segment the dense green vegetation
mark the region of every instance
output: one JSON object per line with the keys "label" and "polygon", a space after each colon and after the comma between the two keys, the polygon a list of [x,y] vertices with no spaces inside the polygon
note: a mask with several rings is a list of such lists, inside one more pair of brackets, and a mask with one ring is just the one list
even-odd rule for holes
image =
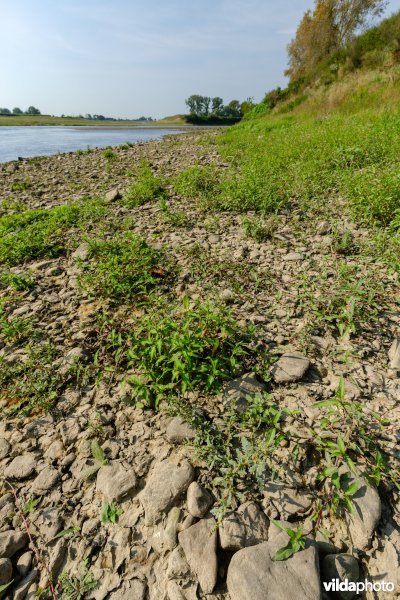
{"label": "dense green vegetation", "polygon": [[[314,14],[306,13],[289,50],[290,69],[288,71],[291,80],[285,89],[277,88],[267,93],[261,105],[256,108],[256,113],[272,110],[277,104],[286,103],[286,109],[291,110],[306,100],[309,93],[313,94],[318,86],[328,86],[343,79],[348,74],[379,69],[391,70],[400,61],[400,11],[373,27],[368,29],[358,36],[353,35],[357,20],[347,24],[350,32],[344,37],[336,38],[338,30],[330,19],[334,16],[328,6],[331,0],[316,0]],[[365,3],[353,1],[349,4],[356,4],[367,9],[362,15],[363,20],[374,6],[378,13],[383,2],[372,0]],[[322,33],[321,19],[327,29],[335,31],[334,37],[329,44],[330,35]],[[351,18],[345,10],[341,19]],[[356,82],[355,87],[356,94],[361,92]],[[333,0],[333,4],[343,5],[339,0]],[[382,89],[378,95],[382,98]],[[295,51],[298,45],[300,51]],[[322,42],[318,46],[318,39]]]}
{"label": "dense green vegetation", "polygon": [[105,215],[106,209],[103,202],[96,200],[87,200],[80,203],[54,207],[50,209],[27,210],[23,212],[16,212],[0,216],[0,264],[13,265],[36,258],[45,257],[54,257],[64,253],[71,247],[71,236],[66,235],[74,228],[83,230],[89,222],[98,220]]}
{"label": "dense green vegetation", "polygon": [[104,364],[110,364],[124,370],[133,369],[136,374],[128,377],[127,382],[131,388],[131,399],[149,407],[157,407],[161,399],[176,397],[196,389],[208,392],[219,392],[222,383],[235,374],[244,355],[248,354],[247,348],[249,339],[231,316],[217,307],[201,304],[190,309],[188,298],[180,305],[167,306],[159,303],[136,321],[134,327],[127,330],[121,323],[118,328],[112,327],[107,339],[107,353],[103,356]]}
{"label": "dense green vegetation", "polygon": [[398,169],[400,116],[397,111],[376,113],[367,109],[360,100],[360,113],[346,115],[333,113],[323,119],[304,114],[294,116],[276,115],[264,118],[255,118],[223,133],[217,141],[221,154],[230,158],[230,168],[222,175],[208,167],[193,167],[181,173],[175,183],[175,188],[187,197],[200,196],[209,207],[240,212],[253,210],[268,214],[300,204],[305,211],[315,207],[329,195],[332,203],[337,196],[347,198],[349,208],[355,220],[373,226],[389,227],[394,234],[399,228],[399,182]]}
{"label": "dense green vegetation", "polygon": [[164,270],[160,267],[161,255],[147,245],[144,239],[134,235],[125,234],[124,236],[115,235],[112,240],[101,240],[95,239],[89,241],[89,261],[79,261],[82,269],[81,282],[83,286],[96,295],[124,302],[134,299],[143,301],[155,287],[157,283],[157,274],[164,274]]}

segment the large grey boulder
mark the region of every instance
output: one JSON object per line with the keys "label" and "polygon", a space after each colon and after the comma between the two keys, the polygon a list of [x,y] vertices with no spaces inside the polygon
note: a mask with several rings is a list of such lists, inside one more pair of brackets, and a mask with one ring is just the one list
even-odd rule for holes
{"label": "large grey boulder", "polygon": [[169,459],[156,464],[152,470],[145,487],[139,496],[145,512],[145,523],[147,526],[154,525],[174,503],[187,489],[193,478],[193,468],[187,460],[175,460]]}
{"label": "large grey boulder", "polygon": [[268,519],[255,502],[247,502],[239,507],[237,511],[233,511],[227,514],[223,520],[219,532],[220,544],[222,549],[232,551],[237,551],[243,548],[256,545],[268,540],[269,523]]}
{"label": "large grey boulder", "polygon": [[217,543],[216,522],[212,516],[208,516],[189,528],[181,532],[178,537],[185,554],[188,563],[191,569],[196,575],[204,594],[208,594],[212,593],[217,581],[218,564],[216,551],[217,549]]}
{"label": "large grey boulder", "polygon": [[270,371],[276,383],[289,383],[301,380],[308,369],[310,365],[310,360],[299,352],[284,353]]}
{"label": "large grey boulder", "polygon": [[349,477],[348,486],[357,481],[360,487],[352,498],[354,508],[354,512],[346,512],[346,520],[348,525],[350,536],[354,546],[359,550],[364,550],[370,547],[373,537],[381,516],[381,503],[379,495],[375,488],[368,485],[364,479]]}
{"label": "large grey boulder", "polygon": [[133,492],[138,487],[138,482],[136,474],[133,469],[126,469],[119,461],[113,461],[109,464],[101,467],[98,471],[96,485],[96,491],[102,495],[105,501],[112,503],[113,502],[118,502]]}
{"label": "large grey boulder", "polygon": [[284,561],[273,561],[273,557],[277,551],[287,543],[287,535],[283,533],[272,540],[258,545],[243,549],[234,554],[228,569],[227,583],[230,600],[321,600],[321,592],[317,551],[312,544]]}

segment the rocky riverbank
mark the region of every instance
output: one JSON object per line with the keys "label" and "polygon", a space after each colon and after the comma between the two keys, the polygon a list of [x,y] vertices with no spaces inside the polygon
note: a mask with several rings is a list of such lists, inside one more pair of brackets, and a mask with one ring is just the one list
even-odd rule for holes
{"label": "rocky riverbank", "polygon": [[[0,164],[0,217],[9,240],[19,229],[45,218],[39,211],[100,198],[92,214],[51,234],[50,250],[34,257],[18,252],[15,239],[4,249],[1,281],[0,375],[0,586],[10,584],[0,596],[20,600],[37,597],[108,600],[226,600],[356,598],[353,592],[325,593],[323,583],[334,579],[393,583],[395,591],[367,592],[366,598],[396,599],[400,584],[400,501],[394,483],[397,475],[400,384],[400,318],[398,308],[398,277],[368,254],[369,232],[351,223],[341,204],[305,214],[298,206],[268,218],[211,209],[174,182],[191,167],[224,172],[230,165],[219,155],[214,133],[194,133],[131,146]],[[211,357],[218,356],[218,345],[228,340],[232,317],[232,365],[215,366],[215,378],[222,378],[221,390],[189,383],[170,399],[176,380],[169,380],[167,392],[157,390],[157,401],[135,395],[130,377],[143,377],[132,331],[152,340],[151,326],[143,330],[147,311],[160,338],[168,319],[185,322],[178,308],[169,317],[170,306],[184,306],[192,319],[218,321],[200,308],[212,304],[222,324]],[[98,287],[118,261],[106,262],[101,272],[91,265],[96,258],[92,240],[111,243],[139,235],[157,262],[148,269],[152,293],[158,294],[154,312],[150,312],[147,288],[132,302],[122,288],[127,266],[112,279],[113,296]],[[164,186],[146,201],[132,207],[129,191],[144,162]],[[352,327],[354,288],[361,279],[370,283],[361,290],[368,300],[360,326]],[[345,311],[338,331],[324,312],[333,305],[332,311]],[[333,471],[318,468],[330,451]],[[155,367],[140,383],[148,390]],[[274,560],[285,546],[289,550],[285,560]],[[26,214],[24,224],[4,220]],[[200,345],[210,333],[204,329],[196,339]],[[200,375],[203,364],[190,357]],[[159,309],[164,316],[160,324],[154,316]],[[298,543],[287,543],[299,530]],[[190,341],[199,330],[188,328]],[[176,338],[173,327],[164,337]],[[370,473],[369,484],[361,475]]]}

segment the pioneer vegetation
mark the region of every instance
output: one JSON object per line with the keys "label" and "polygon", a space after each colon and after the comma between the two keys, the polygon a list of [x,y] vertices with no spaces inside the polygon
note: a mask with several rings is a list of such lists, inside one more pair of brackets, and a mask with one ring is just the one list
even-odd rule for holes
{"label": "pioneer vegetation", "polygon": [[[154,142],[0,164],[0,597],[11,598],[179,600],[328,599],[321,583],[337,579],[385,581],[399,587],[400,526],[399,469],[400,327],[399,300],[400,244],[400,13],[355,36],[368,16],[379,13],[381,2],[316,1],[314,11],[306,14],[289,49],[289,86],[269,92],[261,103],[247,111],[241,123],[223,131],[194,132]],[[322,16],[335,41],[325,49],[311,43]],[[367,594],[366,598],[396,598],[391,591]]]}

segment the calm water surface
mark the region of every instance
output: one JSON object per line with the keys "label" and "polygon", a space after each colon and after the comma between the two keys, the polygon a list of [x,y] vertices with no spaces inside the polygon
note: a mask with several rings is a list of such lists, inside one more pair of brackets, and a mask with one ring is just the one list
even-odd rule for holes
{"label": "calm water surface", "polygon": [[165,128],[137,127],[129,129],[113,128],[104,129],[96,127],[32,126],[0,126],[0,163],[14,160],[20,157],[30,157],[56,154],[90,148],[111,146],[115,146],[129,142],[135,142],[159,139],[168,134],[175,133],[182,133],[184,129]]}

